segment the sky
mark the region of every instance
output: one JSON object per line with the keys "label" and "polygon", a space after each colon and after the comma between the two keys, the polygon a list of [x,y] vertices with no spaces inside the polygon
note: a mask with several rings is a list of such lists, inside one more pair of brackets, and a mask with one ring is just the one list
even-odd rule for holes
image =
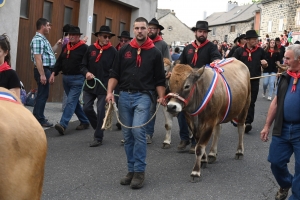
{"label": "sky", "polygon": [[[177,18],[178,18],[184,23],[190,27],[195,26],[197,21],[199,20],[203,20],[204,15],[204,11],[206,11],[208,17],[211,13],[218,12],[223,12],[227,11],[227,5],[229,0],[158,0],[158,8],[161,9],[169,9],[174,10],[175,13]],[[237,1],[238,5],[242,5],[247,4],[253,2],[250,0],[232,0],[232,2]]]}

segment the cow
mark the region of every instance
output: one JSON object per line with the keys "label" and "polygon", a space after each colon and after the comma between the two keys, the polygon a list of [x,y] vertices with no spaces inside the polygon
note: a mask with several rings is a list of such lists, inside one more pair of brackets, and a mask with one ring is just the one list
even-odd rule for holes
{"label": "cow", "polygon": [[[235,155],[235,159],[241,159],[244,153],[243,138],[245,127],[245,121],[250,101],[250,74],[246,65],[239,61],[232,58],[231,62],[226,64],[222,67],[217,66],[216,62],[214,67],[203,67],[199,69],[194,69],[187,65],[179,64],[174,67],[170,79],[170,93],[165,97],[169,101],[167,105],[168,112],[175,113],[184,112],[187,122],[197,143],[195,149],[196,161],[191,174],[191,181],[195,182],[199,180],[201,175],[200,170],[201,166],[206,167],[207,163],[212,163],[216,160],[217,152],[217,145],[220,132],[220,124],[232,121],[233,120],[237,121],[238,133],[239,138],[237,150]],[[205,151],[208,142],[212,135],[212,145],[208,157]],[[223,73],[219,72],[224,69]]]}
{"label": "cow", "polygon": [[0,87],[0,157],[0,200],[15,200],[19,199],[30,200],[37,200],[41,198],[44,174],[44,170],[47,148],[47,144],[45,132],[39,123],[28,109],[24,107],[18,97],[7,89]]}

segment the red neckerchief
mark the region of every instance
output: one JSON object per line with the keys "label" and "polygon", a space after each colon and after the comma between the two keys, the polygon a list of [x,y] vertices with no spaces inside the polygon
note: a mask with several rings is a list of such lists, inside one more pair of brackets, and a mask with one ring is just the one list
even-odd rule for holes
{"label": "red neckerchief", "polygon": [[146,41],[140,46],[138,44],[136,40],[136,38],[134,38],[134,39],[129,42],[131,43],[129,43],[131,47],[138,49],[137,52],[137,58],[136,63],[139,68],[141,64],[142,59],[141,61],[141,55],[140,57],[141,50],[148,50],[155,47],[153,41],[148,37]]}
{"label": "red neckerchief", "polygon": [[162,41],[163,40],[161,36],[157,35],[152,41],[154,42],[152,43],[155,43],[159,41]]}
{"label": "red neckerchief", "polygon": [[98,40],[94,43],[94,45],[95,47],[100,50],[100,51],[95,61],[96,62],[98,62],[100,59],[103,51],[109,49],[112,45],[110,41],[107,45],[106,45],[102,47],[101,45],[100,47]]}
{"label": "red neckerchief", "polygon": [[72,50],[74,50],[80,46],[86,43],[82,40],[80,40],[80,41],[71,47],[71,43],[69,43],[71,42],[67,43],[67,48],[66,46],[67,50],[67,58],[69,58],[70,52]]}
{"label": "red neckerchief", "polygon": [[270,49],[267,51],[270,52],[271,56],[272,58],[272,56],[275,51]]}
{"label": "red neckerchief", "polygon": [[280,49],[282,45],[280,44],[278,45],[277,45],[279,49]]}
{"label": "red neckerchief", "polygon": [[252,61],[252,53],[256,51],[258,48],[258,46],[257,46],[253,49],[252,50],[248,49],[248,48],[245,44],[245,50],[249,53],[248,56],[248,61]]}
{"label": "red neckerchief", "polygon": [[115,47],[117,51],[119,51],[121,47],[120,43]]}
{"label": "red neckerchief", "polygon": [[0,72],[7,71],[7,70],[11,70],[11,67],[6,63],[8,62],[4,62],[1,66],[0,64]]}
{"label": "red neckerchief", "polygon": [[244,46],[245,45],[241,45],[239,42],[238,46],[243,48]]}
{"label": "red neckerchief", "polygon": [[292,77],[294,78],[293,83],[293,85],[291,91],[292,93],[296,91],[296,85],[298,81],[298,80],[300,77],[300,73],[296,73],[289,70],[287,70],[287,74],[288,74]]}
{"label": "red neckerchief", "polygon": [[192,62],[191,64],[196,65],[196,64],[198,57],[198,52],[197,54],[198,50],[199,49],[206,45],[209,41],[210,40],[206,40],[206,41],[200,44],[200,46],[197,45],[196,41],[194,42],[192,42],[193,47],[195,48],[195,52],[193,57]]}

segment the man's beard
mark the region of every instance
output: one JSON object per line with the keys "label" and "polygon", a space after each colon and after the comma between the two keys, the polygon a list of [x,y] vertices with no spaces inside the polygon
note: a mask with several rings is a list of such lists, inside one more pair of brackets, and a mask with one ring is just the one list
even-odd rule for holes
{"label": "man's beard", "polygon": [[154,39],[157,37],[157,33],[150,33],[152,34],[148,34],[148,37],[153,40]]}
{"label": "man's beard", "polygon": [[205,42],[207,38],[203,36],[198,37],[196,36],[195,36],[197,41],[201,43],[204,43]]}

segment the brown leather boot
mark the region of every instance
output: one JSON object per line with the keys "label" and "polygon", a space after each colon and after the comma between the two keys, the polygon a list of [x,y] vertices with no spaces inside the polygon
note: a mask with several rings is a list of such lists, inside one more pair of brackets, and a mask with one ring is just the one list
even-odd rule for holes
{"label": "brown leather boot", "polygon": [[131,182],[133,178],[134,174],[134,172],[128,172],[126,176],[120,180],[120,184],[123,185],[130,185]]}
{"label": "brown leather boot", "polygon": [[285,200],[287,198],[288,194],[290,188],[282,189],[281,187],[278,192],[277,192],[275,196],[275,200]]}
{"label": "brown leather boot", "polygon": [[145,172],[134,172],[134,175],[131,181],[130,186],[133,189],[139,189],[143,187],[143,183],[145,178]]}

